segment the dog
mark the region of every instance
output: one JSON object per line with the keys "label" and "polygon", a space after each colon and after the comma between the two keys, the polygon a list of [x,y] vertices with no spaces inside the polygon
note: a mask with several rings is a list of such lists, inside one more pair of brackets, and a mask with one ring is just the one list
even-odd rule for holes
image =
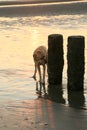
{"label": "dog", "polygon": [[[33,53],[33,57],[35,65],[35,68],[33,77],[36,81],[36,74],[38,70],[39,77],[40,89],[41,92],[41,87],[42,89],[41,84],[43,84],[44,87],[45,84],[45,75],[46,71],[47,59],[47,50],[45,46],[39,46],[38,49],[37,47]],[[43,73],[41,73],[41,65],[43,69]],[[44,88],[43,86],[44,92],[45,90],[45,86]],[[43,75],[43,79],[42,77]]]}

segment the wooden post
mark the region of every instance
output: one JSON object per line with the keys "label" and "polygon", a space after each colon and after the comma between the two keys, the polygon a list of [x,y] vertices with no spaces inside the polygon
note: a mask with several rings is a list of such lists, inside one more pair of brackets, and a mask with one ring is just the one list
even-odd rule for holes
{"label": "wooden post", "polygon": [[[63,97],[63,92],[62,85],[48,85],[48,94],[49,100],[60,103],[65,104],[65,99]],[[54,90],[54,88],[55,88],[55,89]]]}
{"label": "wooden post", "polygon": [[84,36],[70,36],[68,37],[68,41],[67,52],[68,50],[67,55],[68,67],[67,71],[68,81],[68,90],[78,90],[76,91],[80,90],[83,90],[84,72],[84,64],[85,66],[84,59],[85,59],[84,56],[85,40]]}
{"label": "wooden post", "polygon": [[52,34],[48,36],[48,83],[51,84],[55,84],[53,85],[60,84],[62,83],[62,75],[64,62],[63,55],[63,36],[60,34]]}

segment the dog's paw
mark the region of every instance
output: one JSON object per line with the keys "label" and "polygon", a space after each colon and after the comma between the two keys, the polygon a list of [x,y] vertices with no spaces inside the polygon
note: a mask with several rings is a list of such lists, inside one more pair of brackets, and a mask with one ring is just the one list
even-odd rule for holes
{"label": "dog's paw", "polygon": [[34,75],[31,77],[35,80],[36,80],[36,76]]}
{"label": "dog's paw", "polygon": [[44,98],[47,99],[48,99],[48,94],[46,93],[44,93]]}
{"label": "dog's paw", "polygon": [[41,95],[42,93],[42,92],[38,90],[36,93]]}

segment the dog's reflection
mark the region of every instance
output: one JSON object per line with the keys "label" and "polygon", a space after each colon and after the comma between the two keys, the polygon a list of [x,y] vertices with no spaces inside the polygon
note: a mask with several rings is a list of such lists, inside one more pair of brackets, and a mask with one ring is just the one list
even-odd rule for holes
{"label": "dog's reflection", "polygon": [[42,97],[42,96],[46,97],[47,93],[46,92],[46,88],[45,84],[40,82],[41,81],[36,81],[36,92],[38,95],[38,97]]}

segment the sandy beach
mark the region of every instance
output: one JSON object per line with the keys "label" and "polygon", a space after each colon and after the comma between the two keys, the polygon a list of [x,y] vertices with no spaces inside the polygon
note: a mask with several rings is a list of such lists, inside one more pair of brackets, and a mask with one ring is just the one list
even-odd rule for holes
{"label": "sandy beach", "polygon": [[87,128],[87,124],[86,126],[87,120],[86,116],[83,110],[79,110],[72,108],[67,107],[50,101],[45,99],[38,99],[36,100],[29,100],[18,102],[20,101],[10,102],[12,101],[4,102],[0,102],[0,130],[32,130],[30,129],[37,130],[63,130],[61,129],[68,130],[76,130],[80,129],[81,130],[86,130]]}
{"label": "sandy beach", "polygon": [[[77,2],[78,1],[70,2],[67,0],[62,0],[62,2],[59,0],[55,0],[55,3],[52,3],[52,0],[40,1],[39,5],[39,0],[35,1],[28,1],[18,1],[0,2],[0,61],[0,130],[59,130],[87,130],[87,59],[86,55],[87,51],[87,44],[85,44],[85,72],[84,87],[84,91],[80,92],[74,92],[68,93],[67,88],[67,62],[66,58],[67,54],[67,37],[70,35],[84,35],[87,43],[87,1],[81,2],[83,1]],[[52,34],[56,33],[63,34],[64,38],[64,63],[63,80],[62,89],[56,91],[51,93],[48,92],[49,96],[40,98],[36,93],[36,82],[31,78],[33,74],[34,68],[34,64],[32,55],[33,51],[37,46],[42,45],[47,46],[47,39],[49,34],[53,33]],[[46,87],[48,85],[46,79]],[[47,74],[46,77],[47,80]]]}

